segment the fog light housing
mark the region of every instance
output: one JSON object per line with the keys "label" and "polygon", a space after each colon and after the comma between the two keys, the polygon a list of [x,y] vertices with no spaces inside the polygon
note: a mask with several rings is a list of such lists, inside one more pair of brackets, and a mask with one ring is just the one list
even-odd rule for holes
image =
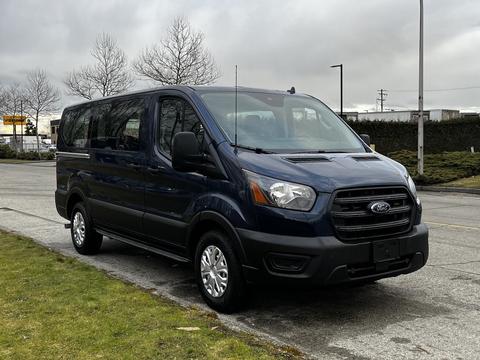
{"label": "fog light housing", "polygon": [[266,256],[265,260],[267,267],[271,272],[284,273],[299,273],[303,271],[307,265],[310,259],[309,256],[298,255],[277,253],[270,253]]}

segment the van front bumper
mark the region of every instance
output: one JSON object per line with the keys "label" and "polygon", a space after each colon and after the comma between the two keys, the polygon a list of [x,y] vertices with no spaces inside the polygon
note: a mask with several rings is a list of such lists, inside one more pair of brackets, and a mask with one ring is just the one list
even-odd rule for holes
{"label": "van front bumper", "polygon": [[[409,233],[386,239],[354,243],[342,242],[334,236],[305,237],[287,236],[263,233],[244,229],[237,229],[245,255],[244,272],[245,279],[249,282],[269,281],[276,280],[310,284],[326,285],[362,281],[371,281],[413,272],[424,266],[428,258],[428,227],[424,224],[414,225]],[[388,257],[390,249],[394,255]],[[378,256],[379,251],[384,252],[382,256]]]}

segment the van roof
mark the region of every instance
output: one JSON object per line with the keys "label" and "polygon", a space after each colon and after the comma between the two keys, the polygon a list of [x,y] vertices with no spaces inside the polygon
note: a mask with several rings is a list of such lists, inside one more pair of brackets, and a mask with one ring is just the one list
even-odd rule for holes
{"label": "van roof", "polygon": [[[126,97],[132,95],[154,93],[161,90],[177,90],[185,92],[189,92],[194,91],[202,93],[203,92],[234,92],[236,87],[230,86],[202,86],[174,85],[172,86],[164,86],[128,92],[110,96],[80,102],[71,105],[65,108],[66,109],[74,108],[78,106],[116,98]],[[305,94],[296,93],[292,94],[286,91],[256,88],[238,86],[237,88],[239,92],[251,92],[266,93],[290,95],[296,95],[305,96]]]}

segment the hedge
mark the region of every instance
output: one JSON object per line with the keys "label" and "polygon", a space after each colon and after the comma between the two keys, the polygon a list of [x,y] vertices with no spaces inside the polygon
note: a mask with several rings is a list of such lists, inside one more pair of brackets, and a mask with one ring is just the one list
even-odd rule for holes
{"label": "hedge", "polygon": [[8,158],[15,158],[16,156],[16,154],[14,150],[9,147],[11,146],[0,144],[0,159],[3,158],[3,159]]}
{"label": "hedge", "polygon": [[[474,145],[475,151],[480,152],[480,120],[476,119],[456,119],[458,120],[436,121],[427,121],[424,125],[424,153],[437,153],[449,151],[470,151],[470,147]],[[369,121],[348,121],[348,124],[359,134],[368,134],[377,151],[383,154],[388,154],[395,151],[406,150],[417,151],[417,141],[418,127],[417,123],[401,122]]]}
{"label": "hedge", "polygon": [[426,154],[424,161],[424,175],[420,177],[417,173],[417,165],[416,152],[403,150],[404,151],[394,152],[389,154],[390,157],[404,165],[412,176],[417,184],[427,185],[431,184],[444,183],[463,178],[480,175],[480,152],[476,153],[466,152],[449,152],[433,154]]}
{"label": "hedge", "polygon": [[[15,159],[28,160],[38,160],[38,153],[34,151],[21,151],[17,152],[17,153],[13,150],[7,145],[0,145],[0,159],[4,158],[12,159],[17,158]],[[51,152],[41,152],[40,155],[41,160],[51,160],[55,159],[55,153],[50,151]]]}

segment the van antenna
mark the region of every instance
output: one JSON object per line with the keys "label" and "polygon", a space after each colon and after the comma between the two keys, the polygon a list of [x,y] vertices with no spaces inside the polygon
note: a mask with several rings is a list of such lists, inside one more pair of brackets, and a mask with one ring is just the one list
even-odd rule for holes
{"label": "van antenna", "polygon": [[238,150],[237,147],[237,103],[238,83],[238,67],[239,66],[235,65],[235,109],[234,122],[235,120],[234,129],[234,150],[236,154]]}

